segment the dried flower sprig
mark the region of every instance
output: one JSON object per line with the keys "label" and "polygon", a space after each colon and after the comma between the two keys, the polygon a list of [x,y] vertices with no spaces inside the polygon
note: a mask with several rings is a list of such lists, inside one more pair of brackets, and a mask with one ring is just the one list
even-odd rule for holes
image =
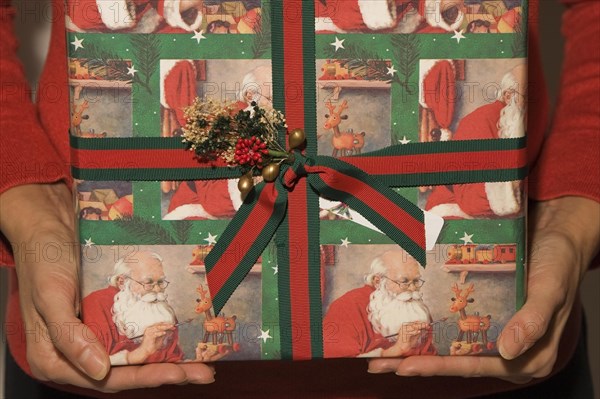
{"label": "dried flower sprig", "polygon": [[279,111],[272,109],[264,109],[252,102],[252,110],[239,110],[233,102],[218,102],[212,99],[203,100],[197,97],[191,106],[187,107],[184,111],[187,124],[183,129],[183,139],[189,150],[194,151],[199,158],[205,161],[215,160],[221,158],[231,166],[238,166],[243,175],[255,169],[261,169],[265,166],[274,163],[281,163],[288,159],[289,154],[278,142],[278,132],[284,131],[287,127],[284,115]]}

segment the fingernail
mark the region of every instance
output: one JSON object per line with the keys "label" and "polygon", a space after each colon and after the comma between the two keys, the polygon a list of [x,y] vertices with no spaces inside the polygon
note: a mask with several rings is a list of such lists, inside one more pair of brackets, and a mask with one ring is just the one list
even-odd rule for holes
{"label": "fingernail", "polygon": [[383,361],[379,361],[374,364],[369,362],[369,366],[367,372],[373,374],[387,373],[396,370],[387,362]]}
{"label": "fingernail", "polygon": [[102,380],[106,375],[108,371],[105,363],[102,359],[104,355],[94,346],[87,346],[79,357],[79,364],[83,371],[87,374],[92,378],[96,380]]}
{"label": "fingernail", "polygon": [[508,350],[504,345],[500,345],[498,346],[498,350],[500,354],[504,359],[508,360],[512,360],[520,356],[528,350],[532,345],[533,344],[524,343],[520,348],[513,351]]}

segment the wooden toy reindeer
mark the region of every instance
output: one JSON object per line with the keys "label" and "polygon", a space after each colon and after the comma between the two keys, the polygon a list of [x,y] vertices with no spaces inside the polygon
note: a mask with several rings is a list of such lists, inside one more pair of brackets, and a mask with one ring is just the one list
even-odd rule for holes
{"label": "wooden toy reindeer", "polygon": [[89,108],[89,103],[86,99],[79,106],[75,105],[72,114],[71,123],[74,129],[74,135],[78,137],[89,138],[102,138],[106,137],[106,132],[96,133],[92,130],[86,132],[82,132],[81,125],[82,121],[89,119],[89,115],[85,114],[84,115],[84,111]]}
{"label": "wooden toy reindeer", "polygon": [[[205,320],[203,325],[205,333],[201,343],[206,349],[209,339],[211,339],[211,343],[219,353],[223,353],[230,349],[237,352],[239,349],[239,344],[233,342],[233,332],[236,327],[236,316],[227,317],[223,316],[214,317],[212,314],[212,301],[208,292],[201,285],[196,290],[200,294],[200,298],[196,300],[197,304],[195,310],[197,314],[205,313]],[[223,342],[225,336],[228,343],[224,344]]]}
{"label": "wooden toy reindeer", "polygon": [[84,102],[79,105],[74,105],[74,107],[71,122],[75,130],[75,135],[81,137],[82,133],[81,128],[81,124],[83,120],[89,119],[89,115],[83,115],[84,111],[89,108],[89,103],[86,99]]}
{"label": "wooden toy reindeer", "polygon": [[[477,343],[479,333],[481,333],[481,340],[486,349],[492,349],[494,344],[488,341],[487,332],[490,327],[491,314],[484,317],[479,316],[478,312],[472,315],[467,315],[465,309],[467,304],[475,302],[473,298],[468,297],[474,290],[474,284],[471,284],[462,292],[457,283],[454,283],[451,290],[455,293],[456,297],[451,298],[452,302],[450,309],[451,312],[459,312],[460,318],[458,322],[459,330],[457,341],[462,341],[466,332],[466,340],[467,344]],[[481,349],[473,347],[474,352]]]}
{"label": "wooden toy reindeer", "polygon": [[329,110],[329,114],[324,115],[327,119],[324,125],[324,129],[333,129],[333,134],[332,141],[333,151],[332,156],[337,157],[340,150],[342,151],[340,155],[352,155],[352,153],[360,154],[365,142],[364,143],[365,132],[357,133],[356,134],[351,130],[341,132],[339,126],[342,120],[348,119],[348,115],[342,115],[343,110],[348,108],[347,102],[345,99],[339,106],[336,113],[336,107],[329,100],[326,104],[326,106]]}

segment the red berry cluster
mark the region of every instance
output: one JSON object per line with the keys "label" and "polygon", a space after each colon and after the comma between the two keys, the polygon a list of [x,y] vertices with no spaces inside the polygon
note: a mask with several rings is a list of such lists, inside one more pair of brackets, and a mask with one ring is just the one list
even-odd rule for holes
{"label": "red berry cluster", "polygon": [[246,139],[242,138],[238,139],[235,149],[236,149],[234,159],[239,165],[244,165],[257,166],[258,168],[262,168],[263,156],[264,154],[268,154],[268,150],[265,142],[255,136]]}

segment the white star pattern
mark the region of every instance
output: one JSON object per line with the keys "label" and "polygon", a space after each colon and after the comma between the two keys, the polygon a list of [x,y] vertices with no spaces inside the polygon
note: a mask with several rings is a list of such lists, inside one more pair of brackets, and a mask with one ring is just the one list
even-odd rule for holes
{"label": "white star pattern", "polygon": [[344,43],[345,39],[341,39],[340,41],[336,35],[335,41],[334,43],[330,43],[330,45],[334,46],[335,48],[336,53],[340,48],[345,49],[344,45],[343,47],[343,41]]}
{"label": "white star pattern", "polygon": [[407,139],[406,136],[402,136],[404,137],[400,140],[397,140],[403,145],[407,144],[411,142],[411,140]]}
{"label": "white star pattern", "polygon": [[209,231],[207,238],[204,239],[207,243],[212,245],[216,244],[217,240],[216,242],[217,235],[212,235]]}
{"label": "white star pattern", "polygon": [[464,245],[466,245],[470,243],[472,244],[473,242],[472,240],[473,234],[468,235],[465,231],[464,234],[462,238],[460,238],[464,243]]}
{"label": "white star pattern", "polygon": [[198,44],[199,44],[201,40],[205,39],[207,38],[203,35],[204,31],[202,30],[198,31],[194,31],[194,34],[192,38],[190,39],[195,40],[196,40]]}
{"label": "white star pattern", "polygon": [[269,334],[270,330],[271,329],[269,329],[265,331],[264,332],[261,328],[261,334],[256,338],[262,339],[264,344],[265,342],[266,344],[267,339],[272,339],[273,337]]}
{"label": "white star pattern", "polygon": [[387,74],[391,76],[395,76],[393,75],[398,71],[396,70],[395,69],[393,65],[391,67],[387,67]]}
{"label": "white star pattern", "polygon": [[345,239],[341,239],[341,243],[340,245],[346,248],[348,248],[348,245],[351,244],[351,243],[348,238],[347,236]]}
{"label": "white star pattern", "polygon": [[89,239],[85,239],[85,245],[83,245],[87,248],[89,248],[96,244],[93,242],[91,236]]}
{"label": "white star pattern", "polygon": [[133,76],[134,76],[136,72],[138,72],[133,65],[132,66],[127,68],[128,70],[127,74]]}
{"label": "white star pattern", "polygon": [[71,44],[75,46],[74,51],[78,50],[80,48],[84,48],[83,44],[81,43],[85,40],[83,39],[78,39],[75,35],[75,39]]}
{"label": "white star pattern", "polygon": [[460,43],[461,39],[466,39],[466,38],[463,34],[464,30],[462,30],[458,31],[454,30],[455,35],[451,37],[453,38],[451,39],[456,39],[458,44]]}
{"label": "white star pattern", "polygon": [[275,266],[271,268],[275,271],[274,272],[273,274],[278,274],[278,265]]}

